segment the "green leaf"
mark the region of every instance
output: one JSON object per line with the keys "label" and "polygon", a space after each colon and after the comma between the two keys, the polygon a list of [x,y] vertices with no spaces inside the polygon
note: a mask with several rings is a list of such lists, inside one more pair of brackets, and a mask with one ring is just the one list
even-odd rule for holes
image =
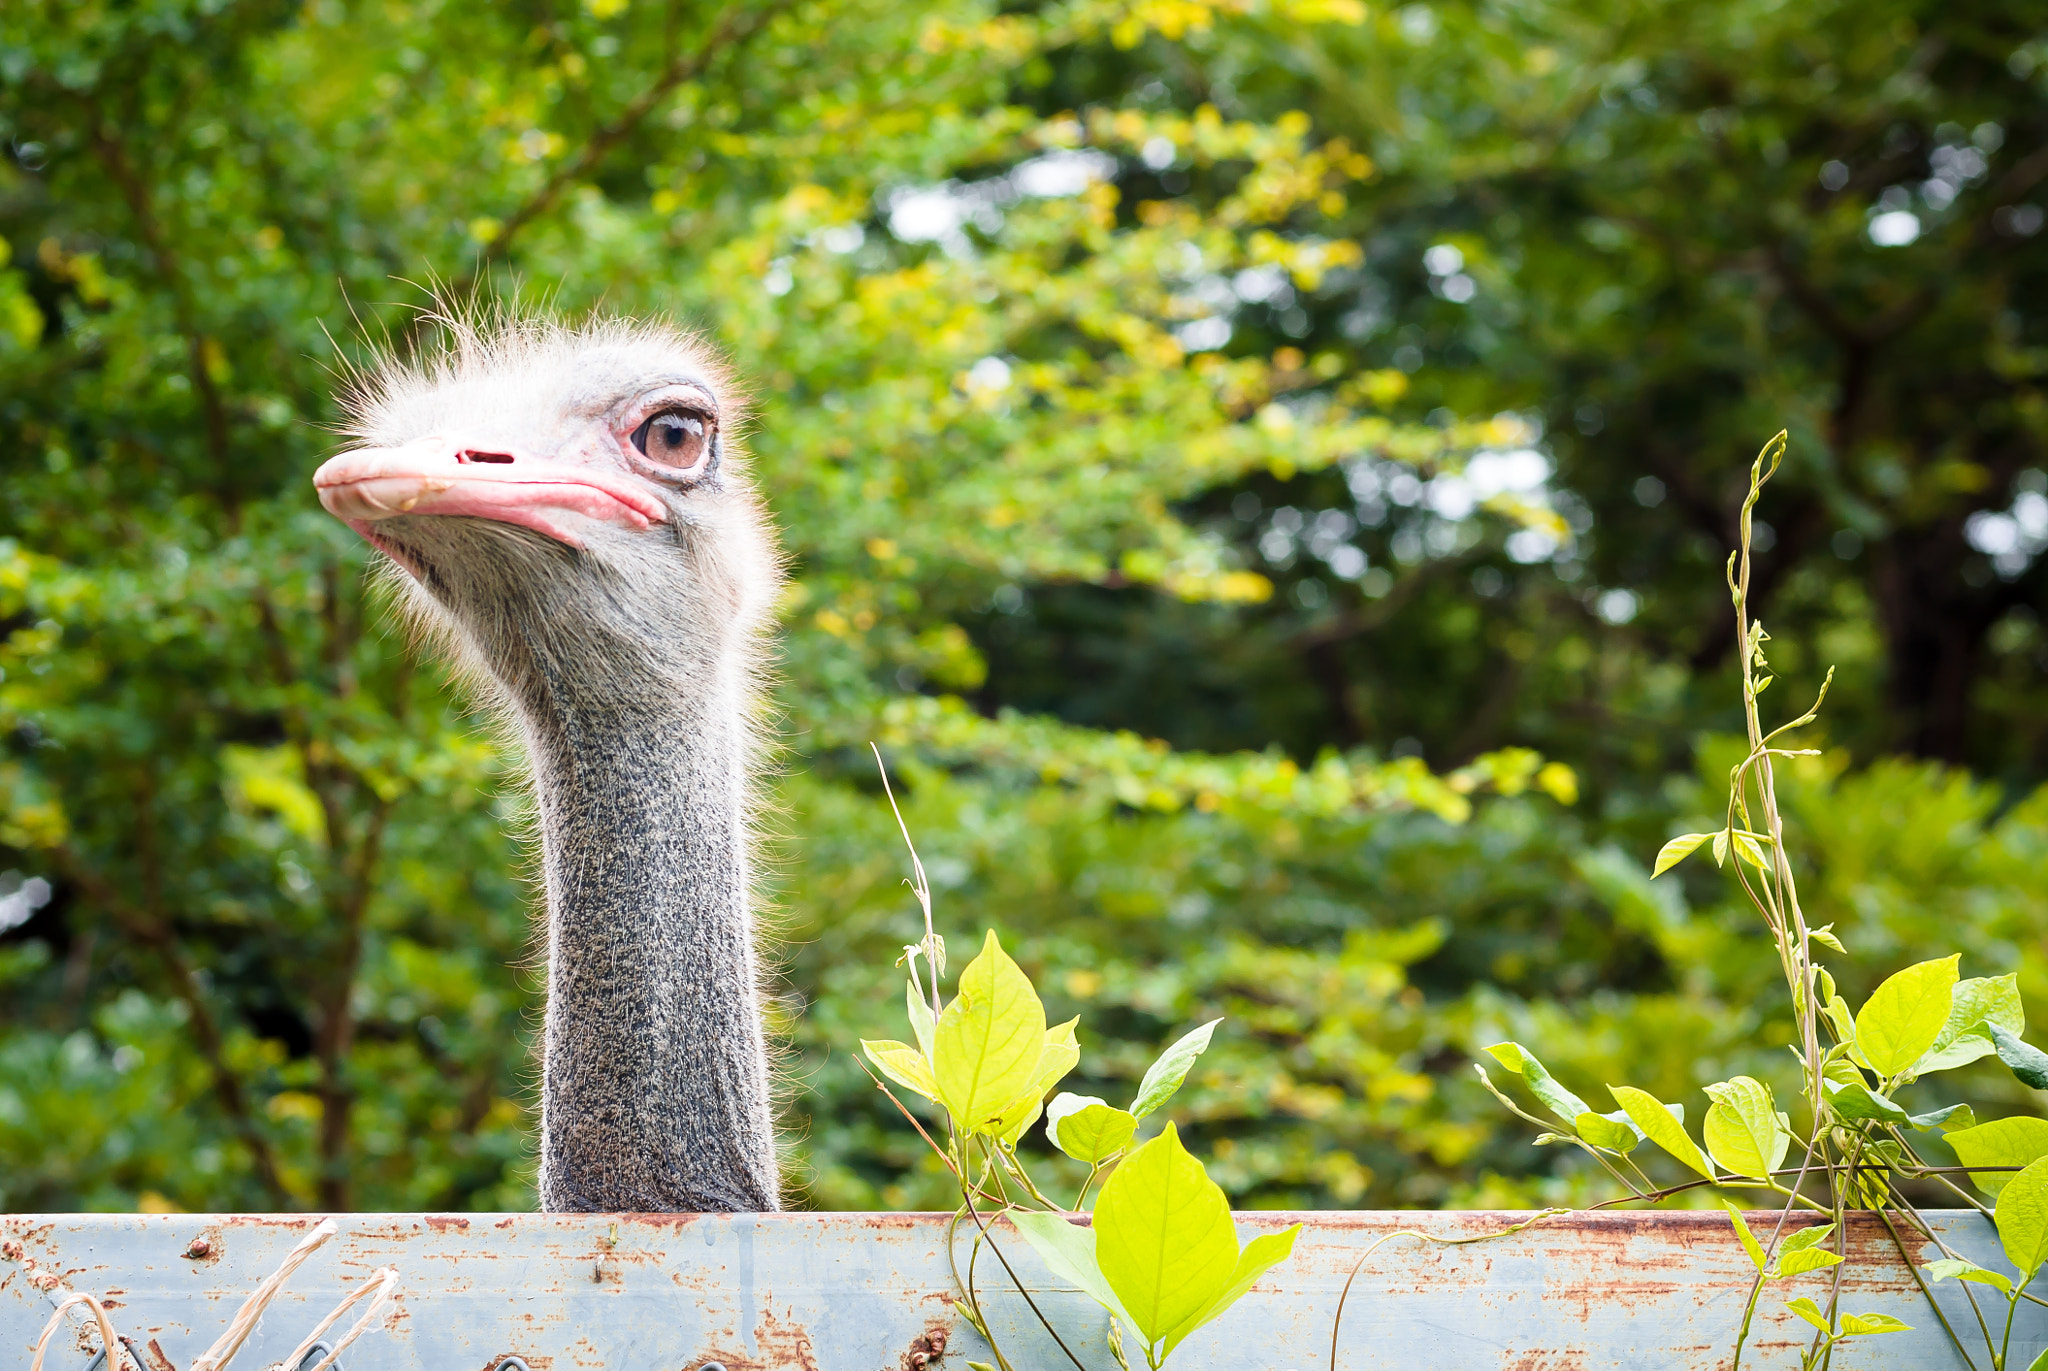
{"label": "green leaf", "polygon": [[1130,1110],[1133,1116],[1141,1120],[1164,1104],[1181,1086],[1196,1059],[1208,1046],[1215,1027],[1222,1019],[1212,1020],[1183,1036],[1164,1051],[1146,1072]]}
{"label": "green leaf", "polygon": [[906,981],[906,1002],[908,1014],[918,1046],[928,1060],[932,1055],[935,1032],[935,1018],[929,1004],[919,995],[915,982]]}
{"label": "green leaf", "polygon": [[1780,1254],[1800,1251],[1816,1247],[1823,1243],[1833,1234],[1835,1226],[1832,1222],[1799,1229],[1785,1237],[1780,1246]]}
{"label": "green leaf", "polygon": [[1092,1165],[1097,1165],[1118,1154],[1129,1144],[1139,1121],[1127,1111],[1109,1105],[1099,1098],[1062,1093],[1047,1107],[1047,1136],[1058,1149],[1074,1159]]}
{"label": "green leaf", "polygon": [[1633,1150],[1642,1139],[1642,1135],[1627,1118],[1625,1111],[1616,1111],[1610,1114],[1599,1114],[1588,1110],[1576,1116],[1575,1125],[1579,1137],[1590,1144],[1624,1154]]}
{"label": "green leaf", "polygon": [[1520,1044],[1511,1041],[1493,1045],[1484,1049],[1506,1068],[1522,1075],[1531,1092],[1569,1127],[1574,1126],[1579,1115],[1592,1112],[1585,1102],[1556,1082],[1536,1057]]}
{"label": "green leaf", "polygon": [[2004,1294],[2010,1295],[2012,1282],[2001,1274],[1981,1267],[1965,1259],[1941,1259],[1927,1264],[1922,1268],[1934,1282],[1949,1277],[1991,1285]]}
{"label": "green leaf", "polygon": [[1834,933],[1832,923],[1809,929],[1808,934],[1810,941],[1819,943],[1837,952],[1846,954],[1847,949]]}
{"label": "green leaf", "polygon": [[1788,1303],[1786,1308],[1810,1324],[1832,1337],[1834,1330],[1817,1304],[1809,1297],[1801,1297]]}
{"label": "green leaf", "polygon": [[1784,1158],[1790,1139],[1774,1107],[1769,1088],[1751,1077],[1739,1076],[1727,1082],[1705,1087],[1712,1103],[1703,1121],[1703,1136],[1712,1158],[1728,1171],[1758,1179],[1766,1179]]}
{"label": "green leaf", "polygon": [[1207,1307],[1167,1336],[1162,1351],[1168,1354],[1189,1335],[1224,1312],[1256,1283],[1264,1273],[1291,1255],[1302,1226],[1297,1223],[1278,1233],[1261,1235],[1245,1245],[1229,1280]]}
{"label": "green leaf", "polygon": [[1225,1195],[1181,1144],[1174,1126],[1169,1123],[1163,1133],[1128,1155],[1105,1186],[1095,1209],[1096,1254],[1103,1273],[1143,1340],[1155,1345],[1208,1306],[1229,1282],[1238,1264],[1239,1249]]}
{"label": "green leaf", "polygon": [[2031,1277],[2048,1257],[2048,1156],[2028,1164],[2000,1190],[1994,1212],[1994,1219],[2006,1257],[2024,1276]]}
{"label": "green leaf", "polygon": [[1760,870],[1769,870],[1769,862],[1759,844],[1747,834],[1737,832],[1732,834],[1733,845],[1737,855]]}
{"label": "green leaf", "polygon": [[1725,829],[1714,834],[1712,838],[1712,854],[1718,868],[1725,865],[1728,849],[1730,834],[1729,830]]}
{"label": "green leaf", "polygon": [[929,1099],[937,1099],[938,1087],[927,1058],[917,1048],[892,1040],[860,1040],[863,1051],[881,1072],[893,1081]]}
{"label": "green leaf", "polygon": [[1764,1271],[1768,1265],[1765,1251],[1747,1224],[1740,1209],[1730,1201],[1724,1199],[1720,1202],[1730,1218],[1737,1236],[1759,1272]]}
{"label": "green leaf", "polygon": [[1908,1117],[1913,1126],[1924,1131],[1939,1129],[1946,1131],[1959,1130],[1975,1126],[1974,1112],[1969,1105],[1960,1103]]}
{"label": "green leaf", "polygon": [[1997,1195],[2015,1175],[2010,1171],[1977,1171],[1973,1168],[1992,1166],[2020,1168],[2048,1156],[2048,1120],[2022,1116],[1998,1120],[1946,1134],[1944,1139],[1955,1153],[1960,1164],[1972,1169],[1971,1181],[1988,1194]]}
{"label": "green leaf", "polygon": [[1856,1042],[1872,1069],[1885,1078],[1904,1074],[1936,1041],[1949,1017],[1960,954],[1921,963],[1898,972],[1878,986],[1855,1019]]}
{"label": "green leaf", "polygon": [[1879,1313],[1866,1313],[1861,1315],[1843,1314],[1842,1319],[1842,1336],[1866,1336],[1911,1331],[1911,1326],[1891,1316]]}
{"label": "green leaf", "polygon": [[1006,1215],[1055,1277],[1084,1291],[1113,1314],[1134,1325],[1101,1270],[1097,1255],[1097,1230],[1073,1223],[1063,1214],[1040,1211],[1012,1210]]}
{"label": "green leaf", "polygon": [[1838,1038],[1853,1045],[1855,1028],[1853,1016],[1845,1000],[1838,994],[1830,997],[1822,1011],[1834,1030]]}
{"label": "green leaf", "polygon": [[1950,1013],[1930,1050],[1911,1069],[1915,1077],[1968,1064],[1997,1050],[1985,1025],[1995,1023],[2016,1034],[2026,1025],[2015,972],[2001,977],[1960,979],[1952,989]]}
{"label": "green leaf", "polygon": [[1678,1160],[1710,1180],[1716,1178],[1712,1166],[1684,1130],[1679,1117],[1674,1117],[1670,1106],[1664,1105],[1647,1092],[1631,1087],[1609,1085],[1609,1091],[1631,1120],[1647,1138]]}
{"label": "green leaf", "polygon": [[1012,1146],[1039,1116],[1045,1093],[1077,1065],[1080,1055],[1076,1037],[1077,1018],[1046,1029],[1043,1050],[1034,1079],[1023,1095],[1014,1100],[981,1129]]}
{"label": "green leaf", "polygon": [[1677,864],[1705,843],[1711,840],[1714,835],[1707,833],[1692,833],[1672,838],[1661,848],[1656,857],[1651,875],[1653,879]]}
{"label": "green leaf", "polygon": [[1767,1270],[1766,1253],[1749,1228],[1738,1207],[1724,1199],[1722,1203],[1736,1229],[1739,1238],[1759,1271],[1766,1271],[1770,1279],[1789,1277],[1838,1264],[1842,1259],[1834,1253],[1817,1247],[1834,1231],[1832,1224],[1801,1229],[1789,1235],[1780,1243],[1776,1268]]}
{"label": "green leaf", "polygon": [[1843,1259],[1833,1251],[1817,1248],[1810,1248],[1797,1251],[1781,1252],[1778,1265],[1778,1276],[1790,1277],[1839,1264]]}
{"label": "green leaf", "polygon": [[1994,1023],[1987,1025],[1999,1058],[2022,1083],[2038,1090],[2048,1090],[2048,1056],[2024,1042],[2015,1032],[2007,1030],[2002,1024]]}
{"label": "green leaf", "polygon": [[1001,948],[993,931],[987,932],[982,950],[960,974],[957,996],[945,1008],[936,1025],[933,1069],[940,1100],[963,1130],[972,1131],[990,1122],[1030,1087],[1045,1047],[1046,1024],[1042,1005],[1029,980]]}
{"label": "green leaf", "polygon": [[1844,1081],[1822,1080],[1829,1104],[1838,1116],[1848,1121],[1877,1121],[1905,1124],[1909,1117],[1904,1109],[1881,1093],[1872,1091],[1861,1078]]}
{"label": "green leaf", "polygon": [[1859,1078],[1841,1081],[1824,1079],[1823,1083],[1830,1105],[1838,1116],[1847,1121],[1875,1121],[1912,1126],[1926,1132],[1939,1128],[1968,1128],[1974,1124],[1974,1115],[1967,1104],[1951,1105],[1917,1115],[1910,1114],[1882,1093],[1872,1090]]}
{"label": "green leaf", "polygon": [[2028,1367],[2026,1371],[2048,1371],[2048,1349],[2044,1349]]}

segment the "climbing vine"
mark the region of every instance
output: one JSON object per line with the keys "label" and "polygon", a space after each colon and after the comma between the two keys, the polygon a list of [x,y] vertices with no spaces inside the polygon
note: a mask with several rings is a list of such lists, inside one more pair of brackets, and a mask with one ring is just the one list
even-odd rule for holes
{"label": "climbing vine", "polygon": [[[862,1040],[865,1056],[887,1080],[940,1108],[945,1124],[935,1138],[878,1078],[959,1184],[960,1204],[947,1231],[961,1312],[988,1343],[1002,1371],[1014,1371],[983,1310],[977,1275],[982,1251],[987,1248],[1077,1371],[1086,1371],[1073,1349],[1038,1307],[1002,1252],[995,1229],[1005,1220],[1056,1276],[1083,1290],[1109,1313],[1108,1349],[1119,1367],[1130,1370],[1123,1329],[1134,1332],[1147,1366],[1157,1371],[1184,1339],[1228,1309],[1266,1272],[1290,1256],[1301,1225],[1240,1243],[1225,1194],[1183,1144],[1172,1122],[1148,1141],[1137,1142],[1138,1128],[1176,1094],[1219,1022],[1204,1023],[1170,1045],[1150,1066],[1127,1108],[1067,1092],[1044,1099],[1079,1063],[1078,1018],[1049,1027],[1038,991],[991,930],[959,976],[951,1002],[940,999],[946,946],[932,928],[930,883],[912,845],[913,887],[925,918],[925,937],[904,948],[905,1004],[914,1042]],[[1089,1170],[1070,1208],[1049,1197],[1032,1176],[1017,1144],[1042,1117],[1048,1141]],[[964,1268],[955,1251],[963,1221],[972,1227]],[[1083,1221],[1087,1196],[1105,1174],[1090,1221]]]}
{"label": "climbing vine", "polygon": [[[1765,653],[1770,636],[1749,611],[1755,508],[1787,448],[1781,431],[1754,461],[1727,575],[1741,657],[1747,752],[1731,770],[1723,828],[1674,836],[1658,853],[1652,874],[1659,877],[1703,848],[1732,876],[1775,944],[1791,1002],[1803,1108],[1799,1120],[1777,1106],[1769,1083],[1742,1074],[1710,1085],[1698,1142],[1686,1127],[1684,1106],[1624,1084],[1607,1087],[1618,1109],[1600,1113],[1552,1076],[1532,1050],[1512,1040],[1486,1049],[1552,1117],[1532,1113],[1496,1086],[1482,1063],[1477,1074],[1508,1109],[1543,1130],[1536,1142],[1577,1147],[1622,1186],[1628,1199],[1657,1202],[1701,1188],[1771,1199],[1777,1217],[1759,1234],[1732,1201],[1721,1201],[1756,1271],[1736,1336],[1733,1367],[1739,1369],[1765,1291],[1813,1278],[1785,1307],[1816,1330],[1799,1366],[1825,1368],[1842,1343],[1909,1329],[1895,1316],[1840,1308],[1850,1210],[1873,1210],[1964,1363],[1976,1368],[1971,1342],[1933,1299],[1933,1282],[1962,1280],[1990,1367],[2005,1371],[2019,1302],[2046,1303],[2028,1289],[2048,1259],[2048,1120],[2022,1116],[1980,1123],[1969,1104],[1953,1103],[1913,1113],[1895,1097],[1924,1078],[1995,1055],[2027,1086],[2048,1091],[2048,1055],[2022,1041],[2025,1018],[2015,974],[1964,978],[1958,953],[1908,966],[1884,981],[1852,1012],[1822,956],[1848,957],[1849,949],[1829,924],[1814,925],[1803,908],[1777,795],[1776,765],[1820,750],[1791,746],[1791,736],[1816,723],[1834,673],[1830,669],[1811,708],[1766,732],[1758,702],[1776,679]],[[1995,1223],[2010,1273],[1987,1269],[1948,1249],[1903,1187],[1918,1182],[1983,1213]],[[1645,1140],[1678,1161],[1694,1178],[1658,1187],[1635,1159]],[[1935,1261],[1916,1262],[1915,1242],[1941,1252]],[[1958,1165],[1942,1165],[1936,1146],[1952,1152]],[[2047,1351],[2028,1370],[2048,1369]],[[1793,1224],[1804,1213],[1823,1222]]]}

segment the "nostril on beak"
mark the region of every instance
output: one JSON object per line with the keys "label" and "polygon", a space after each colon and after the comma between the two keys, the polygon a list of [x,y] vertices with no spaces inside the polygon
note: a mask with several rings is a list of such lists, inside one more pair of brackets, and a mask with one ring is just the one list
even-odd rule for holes
{"label": "nostril on beak", "polygon": [[515,460],[512,454],[507,453],[473,450],[458,453],[458,460],[465,462],[499,464],[512,464]]}

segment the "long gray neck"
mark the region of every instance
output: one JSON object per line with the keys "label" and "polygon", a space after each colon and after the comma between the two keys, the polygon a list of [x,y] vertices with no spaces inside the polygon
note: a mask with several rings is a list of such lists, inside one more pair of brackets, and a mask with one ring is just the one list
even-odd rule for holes
{"label": "long gray neck", "polygon": [[531,748],[542,832],[548,927],[539,1196],[544,1211],[706,1212],[778,1209],[779,1180],[750,905],[741,684],[715,655],[675,664],[658,689],[625,690],[580,679],[590,668],[543,650],[537,673],[515,692]]}

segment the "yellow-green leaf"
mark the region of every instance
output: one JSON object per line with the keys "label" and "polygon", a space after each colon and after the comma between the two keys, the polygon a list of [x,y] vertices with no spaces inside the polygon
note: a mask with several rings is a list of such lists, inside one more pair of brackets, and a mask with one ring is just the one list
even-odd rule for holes
{"label": "yellow-green leaf", "polygon": [[2001,1274],[1980,1267],[1965,1259],[1940,1259],[1926,1264],[1922,1269],[1927,1272],[1931,1280],[1936,1281],[1948,1277],[1989,1285],[2008,1295],[2012,1289],[2012,1282]]}
{"label": "yellow-green leaf", "polygon": [[1652,874],[1652,880],[1677,864],[1702,845],[1710,841],[1714,835],[1707,833],[1692,833],[1672,838],[1660,850],[1655,859]]}
{"label": "yellow-green leaf", "polygon": [[938,1087],[927,1058],[917,1048],[892,1040],[861,1040],[861,1045],[866,1055],[888,1078],[929,1099],[937,1099]]}
{"label": "yellow-green leaf", "polygon": [[1734,849],[1739,856],[1760,870],[1767,870],[1769,866],[1768,860],[1758,842],[1745,833],[1736,832],[1731,835]]}
{"label": "yellow-green leaf", "polygon": [[1739,1208],[1724,1198],[1721,1203],[1731,1219],[1736,1235],[1758,1271],[1765,1271],[1767,1264],[1766,1252],[1747,1224]]}
{"label": "yellow-green leaf", "polygon": [[1232,1279],[1240,1254],[1225,1195],[1182,1145],[1172,1124],[1158,1137],[1132,1152],[1111,1176],[1095,1209],[1096,1254],[1104,1275],[1144,1341],[1155,1345],[1207,1307]]}
{"label": "yellow-green leaf", "polygon": [[1784,1158],[1790,1138],[1775,1109],[1768,1087],[1752,1078],[1740,1075],[1727,1082],[1705,1087],[1712,1103],[1703,1121],[1703,1138],[1713,1159],[1728,1171],[1758,1179],[1766,1179]]}
{"label": "yellow-green leaf", "polygon": [[1168,1354],[1189,1335],[1221,1314],[1248,1290],[1267,1271],[1290,1256],[1302,1227],[1299,1223],[1278,1233],[1262,1235],[1245,1245],[1229,1280],[1205,1308],[1171,1332],[1164,1340],[1163,1351]]}
{"label": "yellow-green leaf", "polygon": [[1678,1160],[1708,1179],[1716,1178],[1711,1164],[1685,1131],[1680,1121],[1667,1106],[1645,1091],[1630,1087],[1609,1085],[1611,1094],[1643,1135]]}
{"label": "yellow-green leaf", "polygon": [[1097,1229],[1071,1223],[1065,1214],[1013,1209],[1007,1216],[1056,1278],[1077,1286],[1118,1317],[1135,1325],[1104,1277],[1097,1260]]}
{"label": "yellow-green leaf", "polygon": [[1025,1093],[1035,1077],[1044,1048],[1046,1029],[1043,1007],[1030,982],[989,931],[979,954],[961,972],[956,997],[946,1006],[936,1025],[932,1065],[939,1099],[962,1129],[972,1131],[987,1124]]}
{"label": "yellow-green leaf", "polygon": [[2008,1259],[2024,1276],[2031,1277],[2048,1258],[2048,1158],[2040,1158],[2029,1164],[2009,1181],[2000,1192],[1995,1206],[1994,1217],[2003,1249]]}
{"label": "yellow-green leaf", "polygon": [[1873,1070],[1886,1078],[1906,1072],[1936,1042],[1950,1014],[1953,987],[1957,984],[1959,954],[1914,965],[1891,976],[1876,989],[1855,1018],[1856,1044]]}
{"label": "yellow-green leaf", "polygon": [[1799,1229],[1786,1236],[1779,1246],[1780,1255],[1817,1247],[1834,1234],[1835,1224],[1827,1223]]}
{"label": "yellow-green leaf", "polygon": [[1586,1103],[1555,1080],[1539,1060],[1518,1042],[1510,1041],[1492,1045],[1484,1049],[1506,1068],[1521,1075],[1533,1094],[1554,1114],[1569,1126],[1575,1126],[1579,1115],[1591,1112]]}
{"label": "yellow-green leaf", "polygon": [[1047,1136],[1066,1155],[1090,1165],[1097,1165],[1115,1156],[1129,1144],[1139,1121],[1127,1111],[1109,1105],[1099,1098],[1062,1093],[1047,1107]]}
{"label": "yellow-green leaf", "polygon": [[906,981],[906,1004],[908,1014],[918,1046],[928,1059],[932,1054],[935,1034],[935,1018],[931,1007],[918,993],[915,981]]}
{"label": "yellow-green leaf", "polygon": [[1014,1144],[1038,1117],[1046,1092],[1078,1064],[1079,1052],[1076,1036],[1078,1017],[1046,1030],[1044,1046],[1035,1078],[1024,1094],[1005,1107],[994,1120],[982,1126],[980,1131],[994,1135],[1006,1143]]}
{"label": "yellow-green leaf", "polygon": [[2014,1171],[1978,1171],[1973,1168],[1992,1166],[2015,1168],[2026,1167],[2048,1155],[2048,1120],[2025,1116],[2017,1116],[1947,1133],[1944,1138],[1963,1166],[1973,1169],[1970,1180],[1988,1194],[1998,1195],[2014,1176]]}
{"label": "yellow-green leaf", "polygon": [[1789,1277],[1840,1264],[1842,1258],[1833,1251],[1817,1248],[1808,1248],[1796,1251],[1782,1252],[1779,1261],[1778,1276]]}
{"label": "yellow-green leaf", "polygon": [[1589,1110],[1579,1114],[1574,1123],[1580,1139],[1595,1146],[1625,1154],[1633,1150],[1643,1138],[1628,1120],[1624,1111],[1614,1111],[1619,1116],[1598,1114]]}
{"label": "yellow-green leaf", "polygon": [[1180,1087],[1198,1056],[1205,1050],[1220,1019],[1216,1019],[1199,1026],[1168,1047],[1148,1069],[1129,1111],[1141,1120],[1166,1102]]}
{"label": "yellow-green leaf", "polygon": [[1932,1047],[1913,1065],[1912,1075],[1919,1076],[1964,1065],[1996,1052],[1996,1047],[1985,1025],[1995,1023],[2012,1033],[2024,1032],[2025,1018],[2017,985],[2017,973],[2009,973],[2000,977],[1959,979],[1952,989],[1950,1011]]}

